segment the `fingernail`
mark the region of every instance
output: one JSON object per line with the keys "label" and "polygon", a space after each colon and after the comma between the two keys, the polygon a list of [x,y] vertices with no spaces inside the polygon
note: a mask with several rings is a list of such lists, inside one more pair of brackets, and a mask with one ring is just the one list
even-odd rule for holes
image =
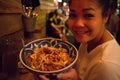
{"label": "fingernail", "polygon": [[39,77],[42,77],[44,75],[39,75]]}
{"label": "fingernail", "polygon": [[59,80],[61,78],[61,74],[58,74],[57,77]]}

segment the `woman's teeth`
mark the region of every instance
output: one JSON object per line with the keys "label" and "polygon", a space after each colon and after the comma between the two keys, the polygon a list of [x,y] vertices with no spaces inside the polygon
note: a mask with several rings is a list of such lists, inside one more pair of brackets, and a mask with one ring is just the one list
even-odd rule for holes
{"label": "woman's teeth", "polygon": [[77,34],[84,34],[89,31],[76,31]]}

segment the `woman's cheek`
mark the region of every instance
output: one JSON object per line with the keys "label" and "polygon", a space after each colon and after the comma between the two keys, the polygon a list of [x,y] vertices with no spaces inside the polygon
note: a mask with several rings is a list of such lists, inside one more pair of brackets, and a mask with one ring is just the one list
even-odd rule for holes
{"label": "woman's cheek", "polygon": [[68,26],[70,30],[72,30],[73,24],[73,22],[69,20],[68,21]]}

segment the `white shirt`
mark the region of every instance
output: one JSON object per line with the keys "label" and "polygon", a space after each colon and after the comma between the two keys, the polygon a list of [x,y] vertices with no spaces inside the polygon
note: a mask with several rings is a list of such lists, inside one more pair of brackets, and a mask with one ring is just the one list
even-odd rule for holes
{"label": "white shirt", "polygon": [[81,44],[81,45],[79,49],[79,56],[76,64],[76,68],[78,72],[78,74],[81,79],[82,80],[120,80],[120,47],[114,38],[113,40],[111,40],[100,45],[94,49],[89,53],[87,51],[87,44]]}

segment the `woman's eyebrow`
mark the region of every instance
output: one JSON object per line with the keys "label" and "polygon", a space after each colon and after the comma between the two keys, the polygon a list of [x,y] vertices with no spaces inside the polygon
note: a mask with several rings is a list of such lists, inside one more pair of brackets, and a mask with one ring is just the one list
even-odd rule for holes
{"label": "woman's eyebrow", "polygon": [[91,8],[86,8],[82,10],[83,12],[90,11],[90,10],[95,11],[95,9]]}
{"label": "woman's eyebrow", "polygon": [[[90,11],[90,10],[95,11],[95,9],[91,8],[86,8],[82,10],[83,12]],[[70,12],[76,12],[74,9],[70,9]]]}

